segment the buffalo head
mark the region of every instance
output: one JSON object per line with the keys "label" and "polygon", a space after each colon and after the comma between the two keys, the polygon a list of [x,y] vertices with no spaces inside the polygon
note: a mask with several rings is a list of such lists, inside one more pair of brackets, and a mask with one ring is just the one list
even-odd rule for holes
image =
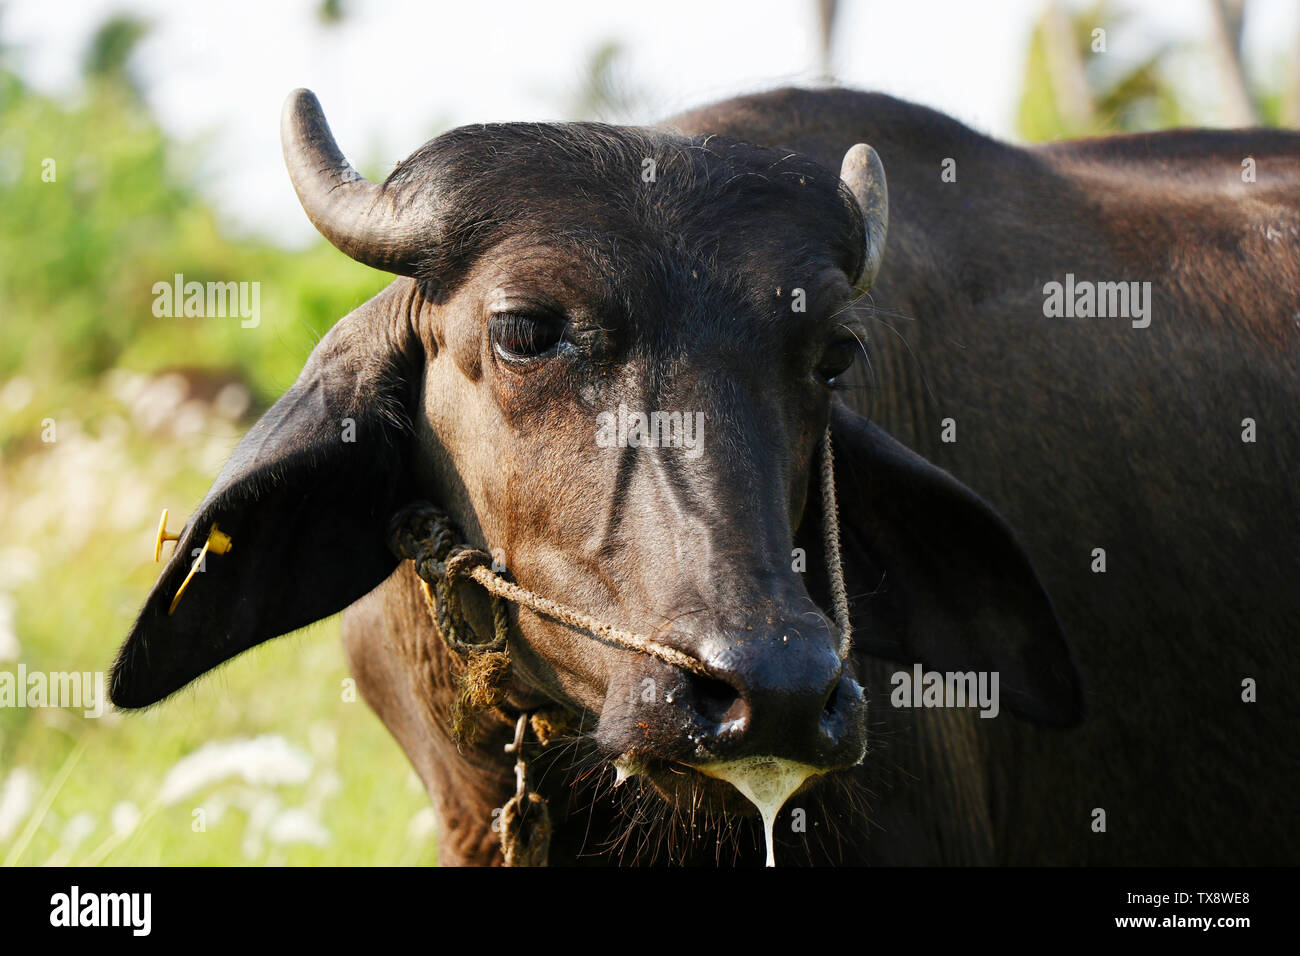
{"label": "buffalo head", "polygon": [[[112,676],[112,700],[125,708],[151,704],[244,649],[341,610],[380,584],[397,566],[385,540],[391,515],[412,498],[439,502],[471,542],[493,553],[522,586],[698,657],[704,676],[607,644],[534,612],[511,609],[512,685],[518,700],[559,702],[593,718],[599,752],[646,775],[671,799],[682,772],[771,756],[817,773],[855,766],[866,753],[866,706],[852,658],[842,661],[829,599],[816,479],[820,437],[831,428],[857,653],[945,668],[999,671],[1004,704],[1022,716],[1071,722],[1081,707],[1077,678],[1049,601],[1009,528],[979,497],[845,407],[835,392],[862,345],[855,304],[880,267],[889,215],[883,169],[869,146],[849,149],[839,175],[797,154],[724,139],[588,123],[483,125],[460,128],[425,144],[380,185],[363,180],[339,153],[313,94],[298,90],[286,104],[282,137],[291,178],[310,220],[344,254],[401,277],[324,336],[295,384],[246,436],[194,516],[121,652]],[[171,616],[169,602],[213,523],[232,536],[236,550],[208,566]],[[482,627],[482,594],[465,596]]]}

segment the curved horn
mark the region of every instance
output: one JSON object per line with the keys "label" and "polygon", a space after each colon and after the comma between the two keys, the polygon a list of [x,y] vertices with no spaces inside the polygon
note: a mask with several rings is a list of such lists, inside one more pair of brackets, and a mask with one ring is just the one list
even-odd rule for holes
{"label": "curved horn", "polygon": [[377,269],[403,275],[412,275],[423,251],[428,249],[430,217],[408,203],[402,203],[400,191],[367,181],[349,163],[338,148],[316,96],[309,90],[297,89],[288,96],[282,112],[281,129],[282,148],[291,181],[308,218],[323,236],[347,256]]}
{"label": "curved horn", "polygon": [[850,148],[844,157],[840,175],[854,197],[863,215],[865,224],[865,257],[861,273],[855,284],[868,288],[873,284],[883,259],[888,228],[889,214],[888,192],[884,168],[877,153],[871,146],[860,143]]}

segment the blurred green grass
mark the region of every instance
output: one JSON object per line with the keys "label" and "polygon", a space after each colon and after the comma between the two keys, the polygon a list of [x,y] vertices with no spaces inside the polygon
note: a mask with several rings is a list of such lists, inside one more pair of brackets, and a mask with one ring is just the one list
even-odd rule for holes
{"label": "blurred green grass", "polygon": [[[92,79],[78,102],[61,102],[28,89],[17,76],[0,68],[0,671],[105,672],[157,573],[151,547],[159,509],[168,505],[176,528],[205,491],[250,420],[293,381],[315,342],[338,318],[382,288],[390,278],[350,262],[323,243],[301,253],[222,235],[212,209],[186,174],[185,148],[168,141],[126,83]],[[402,752],[363,702],[343,699],[347,672],[336,618],[254,650],[149,712],[86,718],[79,709],[0,707],[0,859],[19,864],[429,864],[436,861],[430,804]],[[159,318],[153,315],[153,284],[179,273],[197,280],[261,283],[261,325],[243,329],[238,318]],[[161,788],[179,762],[212,743],[248,740],[223,776],[217,759],[194,791],[163,801]],[[287,774],[259,766],[257,753],[268,749]],[[54,182],[41,178],[53,159]]]}
{"label": "blurred green grass", "polygon": [[[17,773],[34,781],[37,792],[50,787],[63,763],[79,745],[84,751],[17,863],[78,862],[198,864],[243,862],[316,863],[430,863],[435,859],[428,802],[401,752],[363,702],[345,699],[346,670],[336,618],[257,648],[150,711],[88,719],[77,709],[0,707],[0,789]],[[87,389],[99,418],[85,427],[73,416],[61,420],[58,440],[7,463],[0,485],[0,511],[6,531],[0,553],[0,583],[12,602],[13,630],[28,672],[104,671],[158,571],[151,558],[155,510],[167,503],[178,513],[201,496],[213,473],[210,468],[233,444],[241,425],[211,419],[191,446],[123,425],[130,412],[110,393]],[[278,734],[311,765],[307,779],[285,783],[216,779],[185,798],[162,807],[121,843],[113,837],[114,808],[123,803],[141,812],[155,805],[168,771],[208,742],[257,737]],[[329,837],[322,847],[299,841],[278,845],[265,835],[282,812],[302,807]],[[16,851],[22,827],[0,841],[0,860]],[[194,833],[191,814],[205,808],[207,831]],[[140,394],[135,407],[149,407],[148,393]],[[235,802],[221,815],[214,809]]]}
{"label": "blurred green grass", "polygon": [[[159,508],[170,507],[174,529],[200,499],[251,420],[291,384],[316,341],[336,320],[382,288],[391,278],[353,263],[323,242],[295,253],[225,234],[198,185],[205,145],[168,139],[144,104],[129,61],[148,25],[122,13],[102,23],[86,51],[83,90],[65,100],[38,93],[7,67],[7,48],[0,35],[0,671],[105,671],[158,572],[150,551]],[[79,710],[0,708],[0,859],[23,864],[428,864],[436,861],[431,809],[403,754],[364,703],[342,699],[347,672],[335,619],[257,648],[148,712],[86,720]],[[1030,41],[1016,125],[1031,142],[1194,122],[1200,106],[1171,81],[1167,62],[1183,52],[1158,42],[1136,59],[1089,56],[1094,28],[1121,29],[1124,13],[1100,1],[1054,20],[1045,6]],[[178,274],[200,282],[259,282],[262,323],[245,329],[238,318],[159,318],[153,315],[153,286]],[[584,92],[563,110],[575,119],[631,112],[620,78],[621,47],[609,43],[594,51]],[[1255,92],[1261,121],[1282,125],[1300,114],[1300,96],[1274,76]],[[200,787],[164,801],[164,785],[196,759],[213,769]],[[1084,102],[1061,101],[1053,75],[1073,67]],[[234,748],[228,765],[209,749],[214,742]],[[194,829],[194,810],[204,809],[205,830]]]}

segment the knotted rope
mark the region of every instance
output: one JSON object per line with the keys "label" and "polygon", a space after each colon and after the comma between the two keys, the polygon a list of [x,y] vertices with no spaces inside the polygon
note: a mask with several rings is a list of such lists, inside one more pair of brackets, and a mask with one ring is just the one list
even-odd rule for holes
{"label": "knotted rope", "polygon": [[[514,603],[614,645],[655,658],[671,666],[702,676],[710,675],[707,664],[698,657],[645,635],[614,626],[568,605],[546,598],[507,579],[494,567],[493,556],[462,541],[450,517],[431,504],[420,502],[403,507],[391,520],[389,545],[398,558],[413,560],[431,616],[444,640],[466,665],[459,678],[460,692],[451,712],[451,734],[458,745],[472,741],[479,712],[504,704],[510,665],[508,639],[509,625],[506,601]],[[545,862],[545,846],[549,841],[549,821],[543,797],[529,789],[522,747],[527,714],[519,715],[514,743],[505,749],[516,754],[517,793],[502,813],[502,844],[508,865]],[[846,661],[851,650],[851,621],[842,564],[831,436],[828,426],[821,441],[820,476],[823,518],[823,535],[834,618],[840,637],[839,654]],[[480,640],[463,615],[455,584],[464,579],[474,580],[491,596],[493,637]],[[530,722],[543,747],[565,720],[559,710],[533,713]],[[532,808],[539,814],[531,823],[525,819]]]}
{"label": "knotted rope", "polygon": [[834,618],[840,634],[839,654],[842,661],[847,661],[852,648],[852,628],[847,591],[843,571],[831,434],[829,425],[823,436],[820,474],[821,484],[823,519],[823,540],[826,557]]}

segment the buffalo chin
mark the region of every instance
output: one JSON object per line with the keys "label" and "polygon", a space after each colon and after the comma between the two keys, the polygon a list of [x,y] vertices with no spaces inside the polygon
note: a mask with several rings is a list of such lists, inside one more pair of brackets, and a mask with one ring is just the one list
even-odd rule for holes
{"label": "buffalo chin", "polygon": [[[638,776],[671,807],[688,814],[695,810],[751,817],[763,815],[752,798],[718,771],[725,766],[721,762],[694,766],[678,762],[635,757],[625,754],[613,761],[616,774],[616,787]],[[775,809],[774,814],[794,796],[812,789],[827,776],[837,771],[807,767],[808,771]],[[777,758],[758,757],[749,759],[766,762]],[[744,761],[727,761],[733,766]]]}

